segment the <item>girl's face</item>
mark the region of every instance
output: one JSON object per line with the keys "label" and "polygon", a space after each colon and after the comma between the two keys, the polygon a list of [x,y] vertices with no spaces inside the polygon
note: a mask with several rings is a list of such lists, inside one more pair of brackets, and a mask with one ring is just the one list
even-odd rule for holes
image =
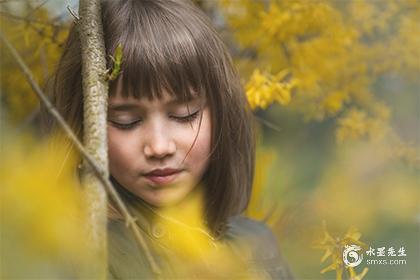
{"label": "girl's face", "polygon": [[186,102],[180,102],[165,92],[163,92],[162,98],[150,100],[145,98],[123,97],[117,90],[117,94],[109,99],[108,116],[108,129],[109,163],[110,173],[121,185],[153,206],[167,206],[175,204],[183,200],[194,188],[202,177],[208,166],[211,144],[211,121],[209,109],[202,97],[196,97]]}

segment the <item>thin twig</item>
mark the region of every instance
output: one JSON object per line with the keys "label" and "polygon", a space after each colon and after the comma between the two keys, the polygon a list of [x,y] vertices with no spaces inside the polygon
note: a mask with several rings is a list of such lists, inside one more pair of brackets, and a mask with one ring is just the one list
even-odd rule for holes
{"label": "thin twig", "polygon": [[281,132],[282,130],[282,128],[281,128],[276,124],[265,119],[257,115],[254,115],[257,120],[257,121],[261,122],[261,123],[269,128],[270,128],[278,132]]}
{"label": "thin twig", "polygon": [[77,22],[81,21],[80,20],[80,17],[77,15],[76,14],[72,9],[70,6],[71,5],[67,5],[66,7],[69,12],[73,17],[76,21]]}
{"label": "thin twig", "polygon": [[32,9],[31,4],[32,3],[28,2],[29,6],[32,10],[26,15],[27,16],[25,17],[29,19],[36,11],[44,6],[49,0],[43,0],[45,1],[39,4],[35,7],[33,8]]}
{"label": "thin twig", "polygon": [[123,215],[126,222],[126,226],[132,229],[136,239],[144,251],[153,271],[157,274],[161,273],[159,268],[145,241],[144,237],[141,234],[135,219],[131,214],[119,196],[114,187],[106,176],[104,171],[100,168],[93,157],[87,152],[82,144],[63,118],[46,96],[34,79],[30,70],[27,66],[14,47],[0,31],[0,38],[8,48],[18,63],[25,76],[33,89],[50,114],[54,117],[66,134],[71,140],[78,150],[86,160],[99,180],[103,184],[110,195]]}

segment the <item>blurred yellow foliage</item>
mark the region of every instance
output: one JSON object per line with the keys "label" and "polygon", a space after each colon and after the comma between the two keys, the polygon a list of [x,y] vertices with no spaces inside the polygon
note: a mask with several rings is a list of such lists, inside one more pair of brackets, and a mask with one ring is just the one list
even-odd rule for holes
{"label": "blurred yellow foliage", "polygon": [[[30,1],[20,10],[13,10],[4,9],[2,5],[2,12],[0,16],[0,24],[2,32],[11,42],[22,56],[25,62],[30,68],[36,80],[41,87],[45,86],[47,80],[54,70],[62,51],[62,46],[67,35],[69,27],[60,21],[55,20],[45,7],[32,7]],[[0,62],[1,75],[0,80],[0,84],[4,105],[8,112],[9,121],[13,123],[20,123],[30,116],[36,109],[39,103],[30,86],[18,65],[4,45],[1,45],[2,58]]]}
{"label": "blurred yellow foliage", "polygon": [[314,189],[312,197],[308,200],[312,214],[325,219],[331,224],[342,228],[350,224],[357,224],[366,234],[375,230],[376,225],[375,221],[379,221],[406,224],[410,224],[415,220],[420,202],[418,195],[418,185],[415,170],[404,168],[400,161],[395,161],[392,154],[388,152],[388,145],[383,141],[374,145],[358,141],[345,145],[335,151],[334,160],[326,166],[317,185]]}
{"label": "blurred yellow foliage", "polygon": [[[385,74],[399,75],[414,82],[420,70],[418,59],[420,45],[420,37],[413,35],[420,33],[420,26],[417,21],[420,16],[420,5],[414,1],[368,1],[364,0],[352,1],[254,1],[250,0],[222,1],[218,2],[230,28],[242,49],[247,50],[237,63],[243,77],[248,77],[247,88],[247,95],[252,108],[264,108],[274,102],[289,106],[303,115],[305,119],[321,121],[332,117],[337,118],[337,139],[339,143],[368,135],[370,139],[382,138],[390,130],[389,119],[377,114],[374,109],[380,105],[389,111],[389,106],[382,101],[382,93],[375,88],[375,83]],[[286,68],[290,81],[300,81],[288,86],[294,88],[294,96],[290,99],[290,89],[279,81],[276,76],[264,75],[269,68],[271,73],[280,73]]]}
{"label": "blurred yellow foliage", "polygon": [[203,214],[202,195],[201,188],[198,188],[195,192],[190,195],[185,202],[173,208],[171,207],[163,208],[155,210],[159,217],[156,223],[162,225],[166,233],[161,240],[162,244],[163,245],[176,251],[177,254],[181,254],[188,259],[202,258],[212,247],[216,247],[216,243],[211,236],[203,222],[204,220],[202,214]]}
{"label": "blurred yellow foliage", "polygon": [[[265,109],[273,103],[283,104],[300,113],[308,121],[325,121],[332,118],[336,124],[335,137],[340,146],[332,152],[336,156],[327,163],[312,191],[305,190],[306,195],[300,220],[294,219],[306,232],[312,220],[321,217],[338,227],[347,228],[349,224],[357,224],[365,234],[377,230],[376,221],[412,224],[418,212],[418,181],[415,173],[402,168],[395,159],[401,159],[417,168],[420,164],[417,145],[404,143],[392,126],[392,104],[387,104],[378,83],[390,74],[418,86],[420,37],[419,32],[420,4],[415,0],[370,1],[366,0],[348,1],[287,1],[219,0],[218,4],[244,55],[235,59],[245,81],[247,96],[252,109]],[[2,184],[1,192],[2,236],[14,236],[4,252],[11,254],[17,243],[29,254],[41,252],[53,258],[60,255],[83,256],[80,252],[83,237],[77,188],[73,176],[64,163],[73,164],[61,148],[52,153],[44,147],[32,150],[32,141],[26,140],[1,150],[0,177]],[[210,272],[202,272],[210,263],[214,274],[241,270],[226,255],[223,246],[209,236],[199,215],[201,206],[198,200],[181,210],[167,209],[159,213],[163,217],[160,222],[172,233],[162,240],[162,245],[175,253],[175,260],[195,265],[179,266],[180,270],[194,270],[200,275],[215,275]],[[46,9],[40,7],[33,12],[29,5],[22,12],[36,21],[9,18],[1,15],[1,29],[17,48],[31,68],[42,86],[58,60],[68,27],[56,25]],[[3,56],[0,62],[2,99],[12,121],[20,122],[36,107],[37,101],[16,64],[1,46]],[[270,194],[264,190],[267,170],[274,160],[273,152],[269,151],[258,156],[253,194],[247,214],[261,220],[270,212],[264,199]],[[352,228],[343,238],[330,236],[324,224],[324,238],[319,244],[326,252],[323,259],[332,258],[332,264],[322,271],[336,270],[337,279],[341,279],[344,269],[337,250],[342,247],[344,240],[359,241],[360,233]],[[359,275],[352,267],[347,269],[350,279],[362,279],[367,273],[366,267]],[[373,144],[358,142],[368,138]],[[2,267],[3,277],[8,270]],[[392,94],[406,94],[397,91]]]}
{"label": "blurred yellow foliage", "polygon": [[[64,268],[69,262],[79,266],[84,260],[84,250],[86,243],[84,243],[84,210],[80,192],[74,171],[74,156],[62,146],[53,150],[50,144],[39,144],[29,138],[21,139],[14,137],[13,142],[4,142],[1,150],[0,175],[1,186],[0,191],[0,202],[2,245],[1,257],[2,261],[2,277],[7,277],[19,275],[35,277],[33,269],[44,269],[50,265],[51,272],[59,267]],[[53,276],[47,270],[46,275]],[[21,262],[26,263],[23,267]]]}
{"label": "blurred yellow foliage", "polygon": [[271,224],[276,222],[280,213],[278,205],[275,200],[267,196],[270,192],[266,189],[268,176],[272,166],[277,157],[274,149],[264,149],[260,146],[257,150],[255,171],[251,198],[248,207],[246,211],[247,216],[257,220],[264,221],[268,223],[266,224]]}
{"label": "blurred yellow foliage", "polygon": [[158,208],[154,210],[150,208],[157,216],[154,222],[154,233],[161,237],[155,241],[169,259],[170,267],[175,271],[169,271],[168,277],[171,278],[175,275],[182,278],[188,278],[196,276],[202,279],[216,279],[225,278],[234,279],[239,277],[242,279],[261,279],[256,275],[253,274],[250,265],[233,253],[231,249],[224,241],[216,239],[211,235],[204,223],[203,214],[203,197],[202,188],[198,187],[185,201],[173,207]]}

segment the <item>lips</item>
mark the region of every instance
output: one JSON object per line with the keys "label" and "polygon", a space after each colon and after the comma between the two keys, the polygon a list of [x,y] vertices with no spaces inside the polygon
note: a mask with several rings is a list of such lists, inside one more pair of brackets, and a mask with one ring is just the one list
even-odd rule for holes
{"label": "lips", "polygon": [[178,169],[165,168],[167,169],[157,169],[150,171],[143,176],[151,182],[157,185],[163,185],[171,183],[179,174],[182,171]]}

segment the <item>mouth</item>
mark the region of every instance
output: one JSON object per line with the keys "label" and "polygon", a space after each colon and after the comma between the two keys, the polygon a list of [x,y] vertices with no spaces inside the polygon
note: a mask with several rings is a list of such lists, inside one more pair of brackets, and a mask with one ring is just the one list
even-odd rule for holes
{"label": "mouth", "polygon": [[166,169],[156,169],[143,175],[149,181],[155,185],[165,185],[170,183],[174,181],[182,171],[183,170],[173,169],[168,168]]}

